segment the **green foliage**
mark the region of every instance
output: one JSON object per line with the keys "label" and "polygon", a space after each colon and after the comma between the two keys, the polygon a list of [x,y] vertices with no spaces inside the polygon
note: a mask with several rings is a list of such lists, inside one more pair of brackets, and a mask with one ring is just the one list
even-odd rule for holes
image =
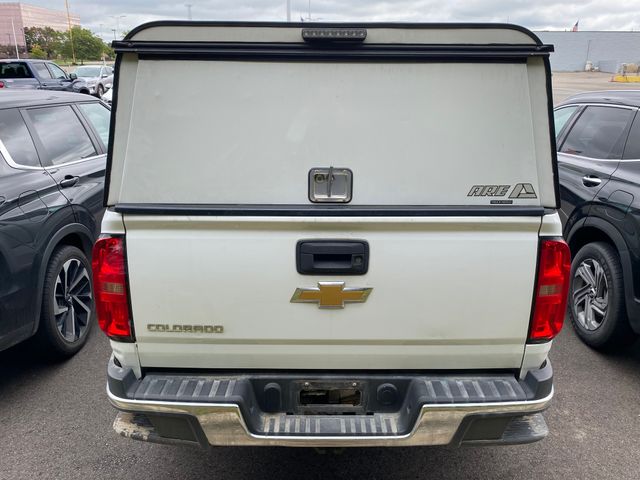
{"label": "green foliage", "polygon": [[63,57],[71,59],[75,53],[76,61],[80,63],[87,61],[101,60],[105,56],[108,58],[113,58],[114,54],[113,50],[98,37],[88,30],[77,26],[72,28],[73,48],[69,32],[58,32],[49,27],[27,27],[24,29],[27,48],[32,58],[42,58],[51,59]]}
{"label": "green foliage", "polygon": [[30,52],[30,58],[39,59],[46,59],[48,58],[47,54],[40,46],[36,44],[32,48]]}
{"label": "green foliage", "polygon": [[35,46],[39,46],[41,50],[45,52],[46,58],[50,59],[55,57],[59,53],[63,43],[66,38],[64,32],[59,32],[49,27],[39,28],[41,27],[25,27],[24,31],[27,49],[30,53]]}
{"label": "green foliage", "polygon": [[[80,27],[73,27],[71,31],[76,60],[80,62],[87,60],[99,60],[103,55],[106,46],[103,41],[88,30]],[[71,57],[73,53],[71,46],[71,41],[67,40],[63,45],[62,54],[68,57]]]}

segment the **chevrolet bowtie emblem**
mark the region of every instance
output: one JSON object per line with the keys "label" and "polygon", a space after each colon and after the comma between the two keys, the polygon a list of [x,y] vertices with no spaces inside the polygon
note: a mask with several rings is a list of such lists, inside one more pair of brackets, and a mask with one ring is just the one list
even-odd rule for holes
{"label": "chevrolet bowtie emblem", "polygon": [[293,303],[317,303],[320,308],[344,308],[346,302],[362,303],[366,301],[373,288],[365,288],[345,287],[345,282],[318,282],[318,287],[304,288],[297,288],[290,301]]}

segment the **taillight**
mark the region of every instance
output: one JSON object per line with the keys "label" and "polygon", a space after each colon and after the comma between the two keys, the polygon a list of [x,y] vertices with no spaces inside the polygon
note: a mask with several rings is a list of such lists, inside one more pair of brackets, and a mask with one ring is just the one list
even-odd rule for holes
{"label": "taillight", "polygon": [[4,82],[2,81],[0,81],[0,88],[4,88],[5,86]]}
{"label": "taillight", "polygon": [[534,297],[533,315],[531,321],[528,341],[532,343],[538,343],[552,340],[560,331],[563,325],[566,309],[571,267],[570,252],[568,245],[563,240],[541,240],[539,262]]}
{"label": "taillight", "polygon": [[98,238],[94,246],[92,256],[92,263],[94,291],[99,326],[111,339],[122,341],[134,341],[133,331],[131,326],[132,320],[130,313],[128,297],[125,247],[123,237],[107,237]]}

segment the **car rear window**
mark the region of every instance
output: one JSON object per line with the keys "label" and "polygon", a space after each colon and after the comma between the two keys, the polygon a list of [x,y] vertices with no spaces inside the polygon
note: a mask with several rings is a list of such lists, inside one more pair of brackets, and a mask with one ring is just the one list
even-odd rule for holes
{"label": "car rear window", "polygon": [[43,163],[58,165],[86,158],[97,154],[88,134],[76,114],[70,106],[58,106],[32,109],[27,110],[29,116],[44,150],[43,155]]}
{"label": "car rear window", "polygon": [[30,70],[27,65],[23,62],[5,62],[0,64],[0,79],[28,78],[32,78],[33,76]]}
{"label": "car rear window", "polygon": [[35,167],[41,167],[38,156],[33,140],[28,131],[20,112],[16,109],[7,109],[5,110],[0,110],[0,139],[7,152],[15,163],[22,166]]}
{"label": "car rear window", "polygon": [[561,151],[563,153],[598,159],[621,159],[626,130],[633,113],[630,109],[610,107],[590,106],[579,117],[572,128],[562,146]]}

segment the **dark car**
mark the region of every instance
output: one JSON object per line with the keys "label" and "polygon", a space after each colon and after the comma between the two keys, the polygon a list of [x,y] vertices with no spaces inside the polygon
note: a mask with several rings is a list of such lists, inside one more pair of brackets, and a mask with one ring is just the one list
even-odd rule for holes
{"label": "dark car", "polygon": [[4,60],[0,60],[0,89],[38,89],[73,92],[85,94],[90,94],[90,88],[84,80],[78,78],[76,74],[67,74],[63,69],[53,62],[44,60],[22,59],[8,59]]}
{"label": "dark car", "polygon": [[576,331],[583,341],[594,348],[609,349],[632,343],[640,332],[640,114],[640,91],[607,91],[581,94],[568,99],[555,108],[555,124],[557,140],[563,230],[572,252],[572,281],[569,296],[569,313]]}
{"label": "dark car", "polygon": [[107,106],[93,97],[71,93],[36,91],[0,92],[0,351],[35,335],[35,342],[48,352],[58,356],[72,355],[82,347],[95,320],[91,278],[90,256],[92,245],[98,234],[103,213],[103,191],[110,112]]}

